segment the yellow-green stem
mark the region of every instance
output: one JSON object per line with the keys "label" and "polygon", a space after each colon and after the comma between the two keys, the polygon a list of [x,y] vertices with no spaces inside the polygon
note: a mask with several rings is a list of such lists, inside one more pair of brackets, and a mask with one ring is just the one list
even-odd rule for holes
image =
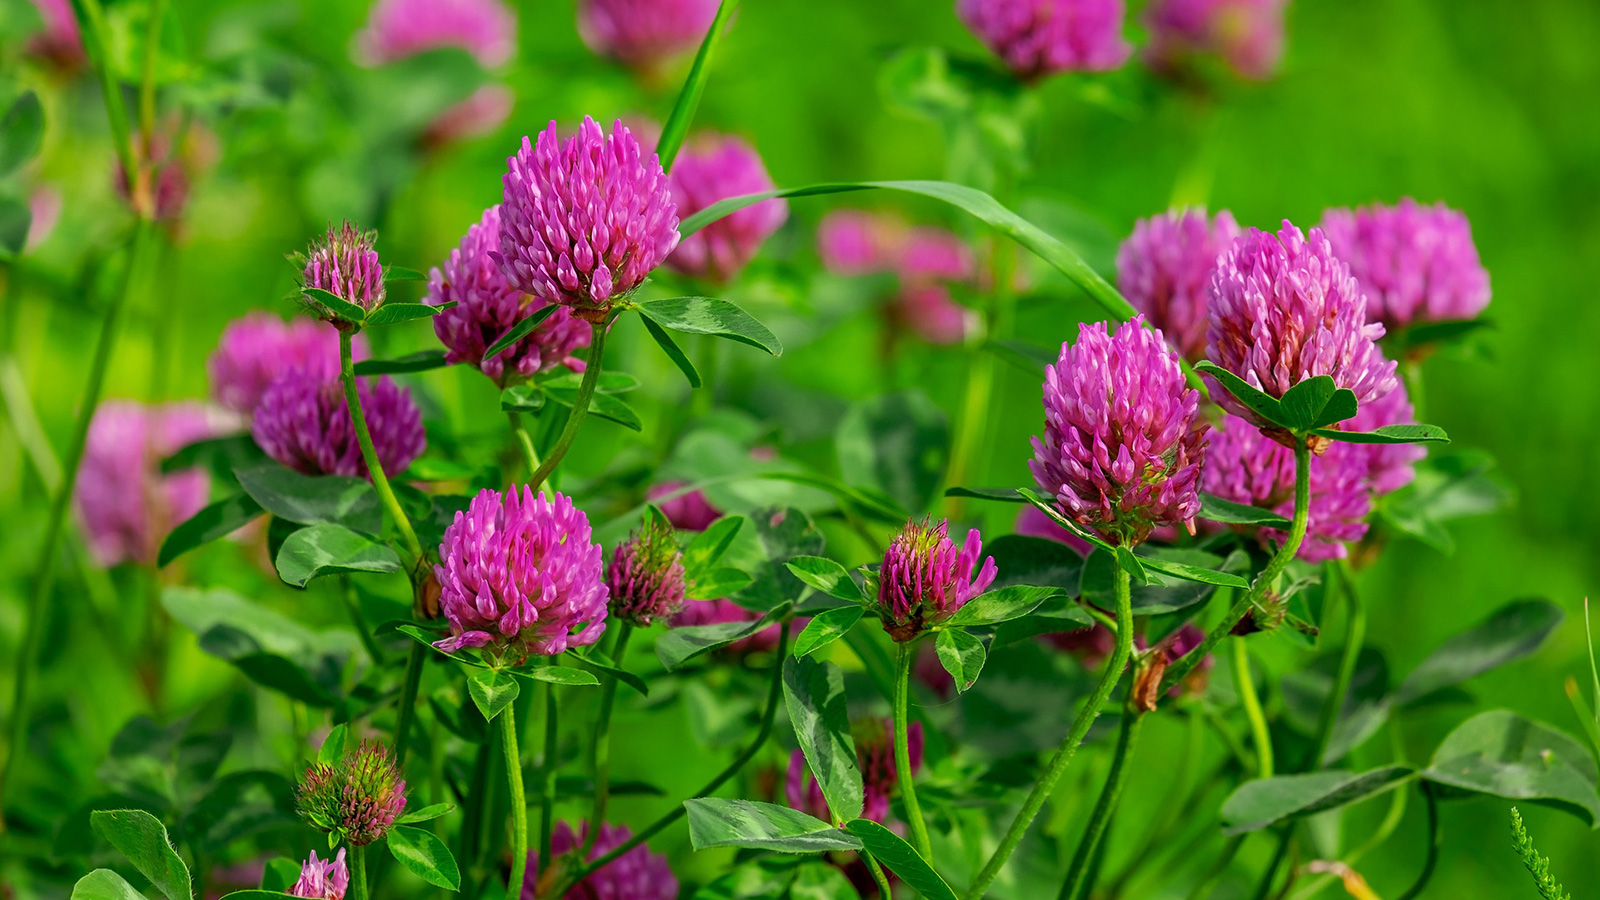
{"label": "yellow-green stem", "polygon": [[894,750],[898,785],[913,837],[914,846],[924,859],[931,859],[932,854],[930,841],[915,789],[913,771],[910,763],[908,733],[908,713],[911,671],[915,660],[914,642],[908,641],[897,645],[897,671],[893,712]]}
{"label": "yellow-green stem", "polygon": [[349,850],[349,883],[351,900],[367,900],[369,891],[366,862],[366,845],[350,845]]}
{"label": "yellow-green stem", "polygon": [[1033,787],[998,846],[965,895],[968,900],[980,900],[1015,850],[1061,778],[1094,721],[1119,681],[1131,655],[1133,639],[1130,578],[1127,572],[1119,567],[1115,572],[1114,583],[1117,612],[1116,646],[1103,674],[1088,702],[1075,720],[1067,737],[1056,752],[1045,774]]}
{"label": "yellow-green stem", "polygon": [[571,448],[581,424],[587,415],[589,406],[596,389],[603,365],[604,346],[608,332],[609,321],[591,323],[592,333],[591,346],[584,374],[574,403],[559,438],[547,457],[530,476],[529,485],[539,490]]}
{"label": "yellow-green stem", "polygon": [[[544,723],[543,750],[541,765],[540,860],[550,860],[552,847],[558,746],[558,709],[556,685],[545,682],[544,689],[545,708]],[[597,830],[600,826],[595,822],[591,830]]]}
{"label": "yellow-green stem", "polygon": [[1256,751],[1258,777],[1264,779],[1274,777],[1274,755],[1269,731],[1251,674],[1247,645],[1243,640],[1235,640],[1232,644],[1232,665],[1236,691],[1250,726]]}
{"label": "yellow-green stem", "polygon": [[[513,827],[513,838],[511,868],[506,891],[506,900],[520,900],[525,878],[529,843],[527,811],[514,708],[515,704],[508,704],[499,715],[503,752],[508,778]],[[540,862],[548,865],[549,856],[547,848]]]}
{"label": "yellow-green stem", "polygon": [[1127,703],[1123,710],[1118,737],[1106,781],[1081,840],[1076,850],[1058,900],[1076,900],[1092,890],[1092,873],[1095,868],[1091,863],[1102,852],[1107,830],[1127,780],[1127,760],[1137,740],[1144,714]]}
{"label": "yellow-green stem", "polygon": [[[511,429],[516,442],[520,450],[529,475],[537,472],[540,466],[540,462],[536,448],[520,413],[510,409],[507,413]],[[541,495],[549,496],[549,490],[542,481],[537,488]]]}
{"label": "yellow-green stem", "polygon": [[424,557],[422,548],[409,519],[400,505],[376,452],[358,394],[352,354],[352,333],[340,330],[340,345],[341,378],[348,407],[363,458],[373,485],[385,510],[393,520],[411,557],[409,570],[413,579],[419,577]]}

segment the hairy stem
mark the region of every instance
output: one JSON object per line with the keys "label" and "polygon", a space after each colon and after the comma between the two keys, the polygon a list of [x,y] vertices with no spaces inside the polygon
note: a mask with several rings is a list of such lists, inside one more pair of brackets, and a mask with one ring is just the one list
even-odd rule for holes
{"label": "hairy stem", "polygon": [[[507,704],[499,716],[504,759],[507,771],[513,826],[513,838],[511,868],[507,883],[506,900],[520,900],[526,873],[529,840],[528,833],[527,808],[517,734],[515,704]],[[542,865],[548,865],[550,857],[546,846],[540,860]]]}
{"label": "hairy stem", "polygon": [[340,329],[340,350],[341,378],[348,407],[361,452],[372,483],[386,512],[393,520],[412,559],[409,568],[413,581],[418,577],[424,558],[424,553],[412,525],[397,499],[377,455],[359,397],[352,355],[352,333]]}
{"label": "hairy stem", "polygon": [[351,900],[367,900],[369,894],[366,861],[366,845],[350,845],[349,850],[349,884]]}
{"label": "hairy stem", "polygon": [[1093,811],[1083,837],[1076,850],[1060,894],[1060,900],[1076,900],[1087,895],[1093,887],[1091,861],[1097,859],[1104,850],[1104,841],[1113,814],[1127,780],[1127,760],[1137,741],[1144,714],[1127,704],[1123,710],[1118,737],[1107,779]]}
{"label": "hairy stem", "polygon": [[1056,752],[1045,774],[1033,787],[998,846],[965,895],[968,900],[980,900],[1015,850],[1061,778],[1098,714],[1120,679],[1131,655],[1133,632],[1129,574],[1119,567],[1114,578],[1117,613],[1116,645],[1105,671],[1088,702],[1075,720],[1067,737]]}
{"label": "hairy stem", "polygon": [[[553,838],[553,811],[555,802],[559,720],[556,685],[547,682],[544,686],[545,709],[541,777],[540,842],[540,859],[547,865],[552,858],[551,853]],[[600,827],[599,823],[593,823],[590,830],[596,830]]]}
{"label": "hairy stem", "polygon": [[915,656],[913,641],[897,644],[897,670],[893,711],[894,745],[895,761],[900,791],[917,851],[925,860],[931,858],[931,844],[916,792],[909,754],[907,709],[909,704],[910,678]]}
{"label": "hairy stem", "polygon": [[586,367],[575,401],[560,435],[547,457],[530,476],[529,485],[541,490],[544,483],[569,451],[583,422],[596,389],[603,365],[604,346],[608,332],[608,322],[591,323],[592,333],[591,347]]}

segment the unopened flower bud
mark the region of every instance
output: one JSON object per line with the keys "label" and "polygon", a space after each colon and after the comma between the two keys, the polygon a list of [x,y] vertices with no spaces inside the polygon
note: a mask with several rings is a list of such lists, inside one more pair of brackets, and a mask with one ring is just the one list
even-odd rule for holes
{"label": "unopened flower bud", "polygon": [[606,575],[611,614],[636,625],[649,626],[658,620],[672,617],[682,611],[685,601],[685,571],[677,539],[670,525],[653,517],[614,550]]}
{"label": "unopened flower bud", "polygon": [[365,846],[385,836],[406,806],[405,784],[393,754],[384,744],[365,740],[355,750],[347,750],[338,765],[317,763],[307,769],[300,785],[298,797],[300,813],[313,827],[336,834],[352,845]]}

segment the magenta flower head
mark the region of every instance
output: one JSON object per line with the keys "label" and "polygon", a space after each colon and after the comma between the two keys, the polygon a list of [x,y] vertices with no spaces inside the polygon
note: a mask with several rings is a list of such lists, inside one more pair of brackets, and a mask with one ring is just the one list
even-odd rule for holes
{"label": "magenta flower head", "polygon": [[1042,438],[1033,438],[1034,457],[1028,465],[1041,491],[1054,499],[1064,516],[1096,530],[1110,542],[1131,545],[1142,542],[1156,526],[1189,525],[1199,510],[1199,475],[1205,452],[1207,424],[1198,416],[1199,393],[1187,386],[1176,353],[1166,346],[1161,331],[1145,327],[1142,315],[1108,333],[1105,323],[1081,323],[1077,344],[1063,345],[1058,362],[1046,368],[1044,385],[1045,429]]}
{"label": "magenta flower head", "polygon": [[[882,719],[869,719],[856,722],[852,731],[863,781],[864,801],[861,817],[882,823],[887,821],[892,797],[898,784],[898,774],[894,757],[892,722]],[[823,794],[810,771],[802,752],[795,749],[790,758],[785,786],[785,794],[790,807],[824,821],[834,821]],[[913,776],[922,768],[924,737],[921,722],[912,722],[907,729],[908,754]]]}
{"label": "magenta flower head", "polygon": [[343,900],[349,885],[349,874],[345,859],[346,851],[342,846],[333,860],[319,860],[316,851],[312,850],[308,859],[303,865],[300,877],[287,893],[293,896],[315,900]]}
{"label": "magenta flower head", "polygon": [[[344,222],[337,230],[330,225],[325,237],[309,247],[306,253],[292,255],[291,259],[302,267],[301,284],[303,288],[324,290],[369,312],[381,305],[386,297],[382,264],[375,249],[376,232],[360,232],[350,222]],[[313,314],[343,329],[351,327],[340,320],[321,302],[307,295],[304,301]]]}
{"label": "magenta flower head", "polygon": [[[1415,464],[1427,456],[1425,446],[1418,444],[1341,444],[1340,449],[1365,457],[1367,468],[1367,481],[1372,492],[1377,495],[1392,493],[1411,483],[1415,477]],[[1414,409],[1403,383],[1398,383],[1395,389],[1383,397],[1359,407],[1357,415],[1338,426],[1344,430],[1369,432],[1388,425],[1415,423]]]}
{"label": "magenta flower head", "polygon": [[509,283],[492,257],[498,252],[501,224],[499,205],[486,209],[478,223],[473,224],[441,269],[431,269],[426,304],[439,305],[454,301],[459,304],[433,318],[435,332],[447,348],[447,363],[474,365],[501,386],[565,365],[574,370],[583,368],[583,363],[572,356],[575,350],[590,345],[591,330],[573,317],[569,309],[559,308],[533,331],[496,356],[485,360],[485,351],[510,328],[546,304],[535,300]]}
{"label": "magenta flower head", "polygon": [[638,142],[619,119],[608,136],[594,120],[585,117],[576,134],[562,143],[553,120],[534,142],[525,137],[503,180],[499,265],[512,285],[542,301],[566,305],[578,316],[592,322],[603,321],[615,298],[633,291],[677,246],[679,239],[677,210],[663,168],[654,153],[646,157]]}
{"label": "magenta flower head", "polygon": [[638,71],[652,74],[672,58],[697,46],[707,33],[716,15],[719,0],[578,0],[578,31],[585,44],[596,53],[616,60]]}
{"label": "magenta flower head", "polygon": [[1465,320],[1476,318],[1491,300],[1489,277],[1480,260],[1466,216],[1441,204],[1426,207],[1407,197],[1394,206],[1374,205],[1353,210],[1328,210],[1324,214],[1322,227],[1335,254],[1348,265],[1351,273],[1368,298],[1368,317],[1393,329],[1418,322]]}
{"label": "magenta flower head", "polygon": [[365,64],[389,63],[437,48],[454,47],[469,51],[484,67],[495,67],[506,63],[513,53],[516,25],[513,11],[499,0],[378,0],[371,8],[367,25],[356,37],[357,57]]}
{"label": "magenta flower head", "polygon": [[352,845],[363,846],[383,838],[406,807],[405,784],[393,754],[386,745],[364,740],[357,748],[347,749],[339,764],[315,763],[306,770],[298,789],[298,803],[301,815],[315,828],[335,834]]}
{"label": "magenta flower head", "polygon": [[[213,397],[222,407],[247,416],[253,414],[267,388],[276,377],[291,369],[312,368],[331,377],[339,371],[339,336],[336,330],[316,320],[298,319],[287,322],[268,312],[253,312],[231,322],[224,330],[217,347],[207,361]],[[359,359],[366,355],[365,340],[357,336],[353,345],[354,356]]]}
{"label": "magenta flower head", "polygon": [[[641,844],[626,852],[604,867],[592,873],[567,892],[561,900],[676,900],[680,888],[665,855],[651,852],[647,845]],[[577,833],[567,822],[558,822],[551,836],[551,854],[559,859],[579,850],[588,836],[590,823],[585,823]],[[585,861],[593,861],[625,843],[634,836],[627,826],[602,824],[597,838]],[[529,852],[521,894],[522,900],[539,900],[547,895],[542,892],[537,850]]]}
{"label": "magenta flower head", "polygon": [[703,531],[723,515],[722,511],[712,504],[701,490],[682,491],[686,483],[675,481],[668,481],[652,486],[648,492],[648,497],[666,517],[675,529],[696,532]]}
{"label": "magenta flower head", "polygon": [[1117,289],[1161,331],[1180,355],[1192,362],[1205,358],[1209,283],[1219,257],[1241,233],[1230,212],[1222,211],[1211,221],[1203,210],[1172,210],[1137,222],[1130,237],[1122,243],[1117,256]]}
{"label": "magenta flower head", "polygon": [[[315,367],[291,369],[274,379],[263,393],[252,423],[252,435],[261,449],[278,462],[303,474],[369,477],[338,373]],[[408,390],[383,377],[358,381],[358,395],[379,462],[387,475],[403,472],[427,447],[421,413]]]}
{"label": "magenta flower head", "polygon": [[935,525],[926,520],[920,522],[910,521],[891,542],[878,574],[878,613],[886,631],[897,642],[911,641],[949,618],[972,598],[979,595],[996,579],[997,567],[992,557],[982,558],[982,543],[978,530],[969,530],[962,546],[958,548],[948,537],[948,522],[942,519]]}
{"label": "magenta flower head", "polygon": [[109,401],[97,407],[89,429],[73,499],[91,553],[102,567],[131,562],[154,564],[160,545],[172,527],[188,519],[207,504],[210,478],[203,469],[188,469],[168,474],[160,472],[161,461],[184,446],[215,435],[214,418],[199,404],[147,406],[131,401]]}
{"label": "magenta flower head", "polygon": [[[1364,518],[1372,511],[1368,452],[1362,444],[1333,443],[1323,455],[1311,457],[1307,534],[1297,554],[1302,561],[1317,562],[1346,556],[1345,543],[1362,539],[1368,529]],[[1295,467],[1294,452],[1237,417],[1229,417],[1213,434],[1203,481],[1205,491],[1227,500],[1271,509],[1286,517],[1292,517]],[[1261,529],[1260,539],[1282,543],[1286,535],[1277,529]]]}
{"label": "magenta flower head", "polygon": [[611,615],[636,625],[647,627],[658,620],[669,619],[683,610],[686,590],[683,556],[671,525],[652,516],[614,551],[606,575]]}
{"label": "magenta flower head", "polygon": [[[729,197],[774,190],[775,186],[757,152],[738,136],[706,135],[690,143],[678,157],[669,176],[669,185],[680,216],[688,216]],[[771,199],[732,213],[685,238],[667,259],[667,264],[679,272],[717,283],[724,283],[734,278],[755,255],[763,243],[786,222],[789,207],[783,199]]]}
{"label": "magenta flower head", "polygon": [[445,531],[435,572],[441,590],[440,604],[452,634],[434,645],[449,653],[470,647],[488,647],[487,655],[515,666],[531,655],[553,656],[571,647],[594,644],[606,628],[608,590],[604,581],[602,547],[593,541],[587,516],[560,492],[545,498],[524,485],[519,493],[515,488],[503,493],[485,488]]}
{"label": "magenta flower head", "polygon": [[1124,3],[1120,0],[957,0],[956,12],[969,29],[1002,60],[1020,80],[1029,81],[1064,71],[1103,71],[1118,68],[1126,61],[1132,50],[1123,37]]}
{"label": "magenta flower head", "polygon": [[825,215],[818,227],[817,240],[818,252],[825,268],[834,274],[852,276],[889,271],[896,267],[905,235],[905,229],[899,222],[871,212],[847,209],[834,211]]}
{"label": "magenta flower head", "polygon": [[[1308,238],[1287,220],[1276,235],[1251,228],[1223,254],[1211,280],[1208,334],[1210,360],[1272,397],[1279,398],[1294,385],[1312,376],[1329,375],[1338,387],[1351,390],[1361,405],[1378,399],[1396,387],[1395,363],[1385,359],[1375,342],[1385,333],[1382,324],[1369,324],[1366,298],[1344,262],[1336,257],[1320,229],[1312,228]],[[1211,396],[1228,411],[1264,429],[1275,427],[1217,386]]]}
{"label": "magenta flower head", "polygon": [[1198,56],[1211,56],[1218,58],[1242,78],[1259,81],[1269,79],[1276,71],[1283,56],[1286,0],[1156,0],[1145,9],[1143,20],[1151,35],[1143,55],[1154,70],[1174,74],[1188,67]]}

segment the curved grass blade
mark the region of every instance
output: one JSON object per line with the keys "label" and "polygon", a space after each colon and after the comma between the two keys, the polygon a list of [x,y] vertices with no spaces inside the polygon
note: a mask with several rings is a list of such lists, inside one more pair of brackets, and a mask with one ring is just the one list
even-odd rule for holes
{"label": "curved grass blade", "polygon": [[710,74],[709,65],[712,54],[738,4],[738,0],[723,0],[708,31],[701,43],[672,111],[663,127],[655,149],[663,170],[669,170],[686,137]]}

